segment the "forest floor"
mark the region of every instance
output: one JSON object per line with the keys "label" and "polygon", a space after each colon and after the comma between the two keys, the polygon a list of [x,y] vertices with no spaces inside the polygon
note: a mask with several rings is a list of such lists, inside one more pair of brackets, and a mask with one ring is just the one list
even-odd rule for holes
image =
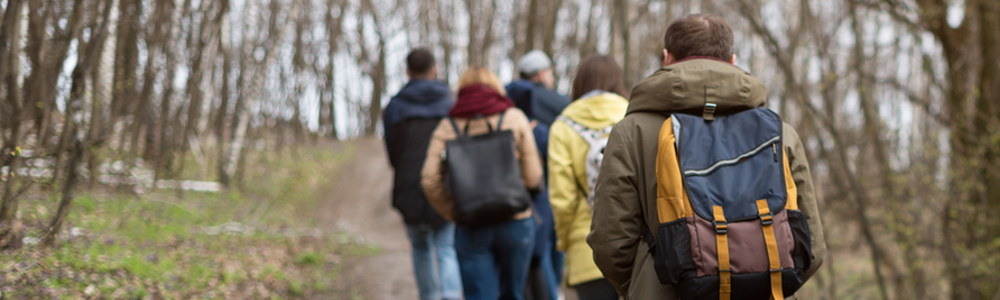
{"label": "forest floor", "polygon": [[[352,209],[368,207],[339,202],[364,203],[384,200],[386,217],[398,222],[398,217],[388,207],[388,199],[364,199],[362,190],[389,189],[378,185],[380,180],[391,185],[391,180],[382,164],[376,173],[363,173],[369,155],[384,156],[378,141],[323,142],[275,151],[249,151],[242,188],[226,193],[191,192],[163,189],[136,192],[132,188],[80,187],[55,249],[42,249],[37,242],[48,232],[46,225],[55,211],[59,184],[41,182],[21,199],[20,216],[26,227],[24,245],[21,249],[0,251],[0,299],[348,299],[371,298],[360,293],[370,290],[355,284],[357,262],[399,251],[396,245],[382,241],[404,240],[403,231],[388,232],[386,237],[350,230],[361,227],[352,222],[337,221],[363,213]],[[179,179],[212,181],[210,156],[201,155],[202,162],[186,159],[187,167]],[[388,261],[385,266],[409,268],[408,258],[402,262]]]}
{"label": "forest floor", "polygon": [[[371,139],[340,143],[328,143],[278,151],[261,152],[249,157],[242,192],[208,193],[162,190],[139,194],[105,188],[81,192],[55,250],[43,250],[36,244],[57,201],[55,192],[34,192],[22,201],[22,220],[26,222],[28,244],[21,249],[0,251],[0,299],[191,299],[418,299],[410,255],[410,247],[400,215],[391,206],[392,173],[381,140]],[[202,176],[185,175],[190,178],[211,180],[202,167]],[[576,299],[573,290],[564,288],[567,300]],[[803,289],[802,294],[813,295],[815,287]]]}
{"label": "forest floor", "polygon": [[392,172],[385,154],[384,147],[380,140],[366,140],[357,142],[356,155],[342,168],[342,174],[329,195],[318,209],[324,213],[322,226],[331,230],[348,233],[359,241],[378,247],[381,251],[377,254],[352,260],[345,263],[340,276],[339,287],[333,291],[349,295],[323,295],[335,299],[366,299],[370,300],[419,299],[410,256],[410,247],[401,216],[391,207]]}
{"label": "forest floor", "polygon": [[[333,230],[347,232],[358,240],[381,249],[379,253],[346,263],[341,274],[340,287],[334,291],[350,292],[350,298],[327,297],[333,299],[364,299],[373,300],[418,299],[418,292],[414,278],[410,253],[410,246],[401,217],[391,206],[392,173],[381,140],[370,140],[357,143],[356,154],[349,163],[344,166],[342,175],[328,200],[320,210],[328,213],[325,220]],[[565,300],[573,300],[577,299],[574,291],[564,288]]]}

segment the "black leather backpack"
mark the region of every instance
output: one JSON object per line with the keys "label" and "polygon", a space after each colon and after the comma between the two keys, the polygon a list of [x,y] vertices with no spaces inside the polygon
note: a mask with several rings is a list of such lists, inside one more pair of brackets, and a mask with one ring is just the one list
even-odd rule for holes
{"label": "black leather backpack", "polygon": [[[478,227],[492,225],[511,219],[515,214],[525,211],[531,204],[531,199],[522,178],[520,164],[514,153],[514,133],[509,130],[499,130],[505,114],[501,113],[495,131],[486,118],[471,119],[465,126],[464,130],[460,130],[453,119],[449,119],[457,135],[456,139],[446,142],[445,162],[447,169],[446,180],[454,202],[453,216],[458,225],[469,227]],[[468,136],[468,124],[480,119],[484,120],[489,128],[489,132],[481,135]]]}

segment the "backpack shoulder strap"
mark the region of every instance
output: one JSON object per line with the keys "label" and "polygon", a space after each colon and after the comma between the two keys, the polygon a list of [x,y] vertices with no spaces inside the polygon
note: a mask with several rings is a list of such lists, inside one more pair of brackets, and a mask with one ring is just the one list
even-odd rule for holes
{"label": "backpack shoulder strap", "polygon": [[690,203],[681,172],[678,149],[680,128],[675,116],[670,116],[662,123],[658,137],[658,143],[655,168],[657,187],[656,207],[659,223],[669,222],[694,215],[694,211]]}
{"label": "backpack shoulder strap", "polygon": [[784,134],[784,127],[782,133],[782,141],[778,147],[774,149],[776,156],[778,151],[782,151],[781,155],[782,161],[783,171],[787,193],[787,198],[786,209],[798,210],[798,191],[791,172],[790,163],[791,163],[788,159],[788,151],[785,150],[785,142],[786,142]]}
{"label": "backpack shoulder strap", "polygon": [[610,133],[614,126],[609,126],[604,128],[600,130],[596,130],[585,126],[576,122],[569,118],[565,116],[560,115],[557,119],[558,121],[562,121],[579,134],[586,142],[592,146],[602,140],[602,138],[606,136]]}
{"label": "backpack shoulder strap", "polygon": [[[504,118],[506,110],[501,112],[500,113],[496,127],[496,131],[500,131]],[[489,127],[489,123],[487,120],[487,124]],[[493,131],[492,128],[491,126],[491,131]]]}
{"label": "backpack shoulder strap", "polygon": [[[669,114],[662,124],[658,136],[655,166],[657,192],[654,207],[656,211],[647,213],[655,213],[659,224],[670,222],[692,216],[694,212],[692,208],[683,183],[677,148],[678,139],[676,135],[680,132],[679,123]],[[654,236],[644,221],[641,229],[643,238],[649,245],[650,251],[654,251],[655,245]]]}
{"label": "backpack shoulder strap", "polygon": [[455,132],[458,137],[464,137],[464,134],[457,125],[454,119],[454,118],[449,117],[448,119],[453,128]]}

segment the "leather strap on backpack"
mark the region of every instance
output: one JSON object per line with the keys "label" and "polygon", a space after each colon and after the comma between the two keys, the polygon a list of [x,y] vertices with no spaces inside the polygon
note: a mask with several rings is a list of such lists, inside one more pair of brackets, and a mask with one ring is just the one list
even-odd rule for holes
{"label": "leather strap on backpack", "polygon": [[715,221],[717,256],[719,267],[719,277],[720,281],[719,294],[719,300],[729,300],[731,295],[732,282],[731,277],[730,257],[727,236],[728,226],[721,206],[712,206]]}
{"label": "leather strap on backpack", "polygon": [[649,228],[646,225],[644,220],[641,225],[641,237],[647,244],[649,253],[655,255],[655,251],[656,243],[653,235]]}
{"label": "leather strap on backpack", "polygon": [[772,299],[777,300],[784,299],[782,285],[782,276],[778,250],[776,239],[773,227],[773,216],[769,209],[768,204],[766,199],[761,199],[756,202],[761,222],[768,253],[769,267],[771,283],[771,291]]}
{"label": "leather strap on backpack", "polygon": [[460,137],[464,137],[465,136],[463,132],[464,131],[461,131],[455,122],[454,118],[449,118],[449,121],[453,128],[456,134],[456,136]]}
{"label": "leather strap on backpack", "polygon": [[506,111],[499,112],[499,117],[496,129],[490,124],[489,120],[483,117],[479,114],[474,118],[469,120],[464,126],[464,130],[460,130],[453,118],[448,118],[451,124],[458,137],[468,137],[468,130],[472,120],[483,118],[490,132],[499,131],[501,127]]}
{"label": "leather strap on backpack", "polygon": [[[499,116],[498,121],[496,128],[496,131],[499,131],[503,122],[505,114],[506,111],[502,111]],[[490,127],[492,133],[493,130],[493,129],[494,128]],[[487,124],[489,127],[489,123],[487,120]]]}

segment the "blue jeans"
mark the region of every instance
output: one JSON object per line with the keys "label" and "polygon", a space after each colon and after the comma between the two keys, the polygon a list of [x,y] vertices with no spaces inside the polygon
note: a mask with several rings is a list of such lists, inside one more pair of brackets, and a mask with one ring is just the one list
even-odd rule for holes
{"label": "blue jeans", "polygon": [[529,267],[531,262],[536,223],[532,217],[522,220],[513,220],[498,224],[479,228],[468,228],[459,226],[456,232],[456,248],[461,272],[465,300],[490,300],[505,299],[522,300]]}
{"label": "blue jeans", "polygon": [[431,228],[427,226],[412,225],[406,224],[407,233],[412,245],[412,256],[416,280],[418,285],[421,300],[462,299],[461,284],[458,262],[456,256],[454,235],[456,227],[454,223],[447,223],[439,228]]}

